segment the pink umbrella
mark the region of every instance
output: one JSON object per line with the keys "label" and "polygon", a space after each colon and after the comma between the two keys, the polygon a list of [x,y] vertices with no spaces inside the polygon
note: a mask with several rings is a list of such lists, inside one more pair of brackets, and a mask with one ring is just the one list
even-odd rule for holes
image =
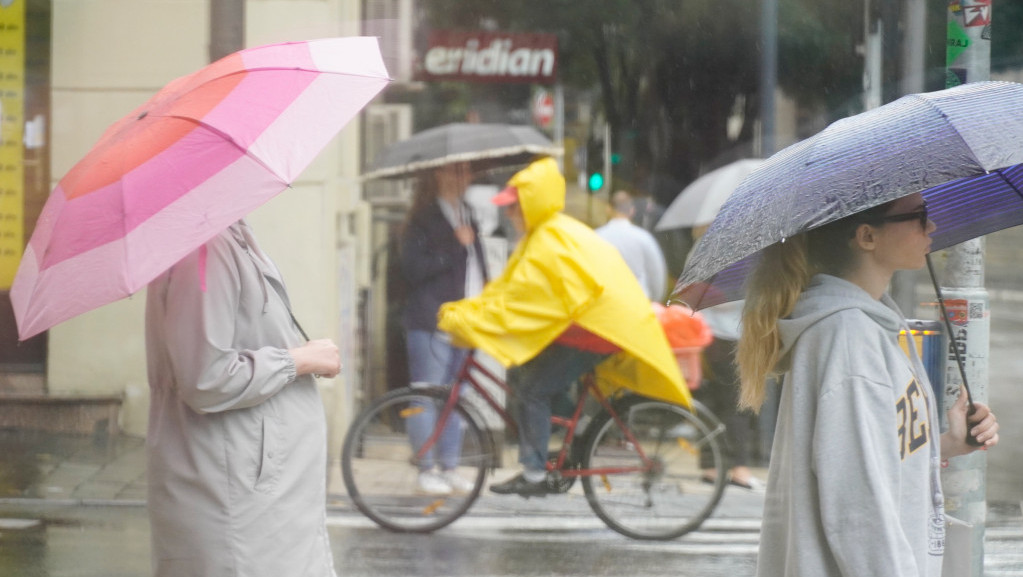
{"label": "pink umbrella", "polygon": [[22,341],[69,318],[137,292],[170,266],[288,186],[343,127],[390,82],[375,38],[339,38],[271,45],[240,51],[165,86],[150,100],[109,128],[89,153],[65,175],[47,201],[22,260],[10,294]]}

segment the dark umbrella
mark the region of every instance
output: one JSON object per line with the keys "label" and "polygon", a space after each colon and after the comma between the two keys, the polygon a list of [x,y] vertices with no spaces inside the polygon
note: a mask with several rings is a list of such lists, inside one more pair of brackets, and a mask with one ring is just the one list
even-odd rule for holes
{"label": "dark umbrella", "polygon": [[1023,222],[1023,85],[1007,82],[981,82],[930,93],[910,95],[883,106],[833,123],[817,135],[780,151],[751,173],[735,190],[691,255],[671,297],[697,309],[742,298],[746,272],[752,269],[762,249],[772,244],[877,205],[921,191],[938,230],[932,235],[934,251]]}
{"label": "dark umbrella", "polygon": [[363,179],[390,178],[403,178],[412,176],[419,172],[458,162],[470,162],[474,172],[478,172],[506,166],[526,164],[538,156],[560,156],[563,150],[533,127],[524,125],[455,123],[424,130],[381,151],[375,158],[371,169],[363,175]]}

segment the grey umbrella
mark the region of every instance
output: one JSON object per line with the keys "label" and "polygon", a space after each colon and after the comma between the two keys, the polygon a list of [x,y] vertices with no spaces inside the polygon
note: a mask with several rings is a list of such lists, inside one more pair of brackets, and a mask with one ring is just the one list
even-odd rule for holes
{"label": "grey umbrella", "polygon": [[539,156],[560,156],[563,150],[533,127],[524,125],[455,123],[424,130],[381,151],[374,160],[371,169],[363,175],[363,179],[390,178],[402,178],[414,175],[418,172],[457,162],[470,162],[476,171],[527,163]]}
{"label": "grey umbrella", "polygon": [[1023,222],[1023,85],[1006,82],[981,82],[930,93],[909,95],[887,105],[833,123],[817,135],[778,152],[748,176],[723,205],[712,225],[693,251],[671,297],[697,309],[743,298],[744,279],[763,248],[792,236],[909,194],[922,192],[937,230],[932,236],[934,251]]}

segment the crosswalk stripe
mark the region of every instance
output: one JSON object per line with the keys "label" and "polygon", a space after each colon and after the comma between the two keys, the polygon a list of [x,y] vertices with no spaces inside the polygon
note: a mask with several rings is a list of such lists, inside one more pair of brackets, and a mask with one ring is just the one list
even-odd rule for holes
{"label": "crosswalk stripe", "polygon": [[[599,519],[582,517],[570,518],[533,518],[473,515],[462,518],[443,530],[452,533],[464,533],[478,539],[491,538],[505,540],[521,539],[536,540],[536,531],[542,531],[544,542],[570,542],[604,540],[622,540],[622,536],[610,530]],[[706,523],[703,528],[671,541],[629,541],[628,549],[635,551],[669,552],[674,554],[705,555],[755,556],[758,550],[759,536],[759,520],[731,519],[720,522]],[[328,516],[327,525],[334,527],[357,528],[376,527],[371,521],[356,515]]]}
{"label": "crosswalk stripe", "polygon": [[[442,531],[464,535],[477,539],[536,540],[538,531],[543,533],[542,539],[547,542],[620,541],[623,537],[607,528],[599,519],[582,516],[554,517],[519,517],[503,515],[466,515]],[[627,540],[629,551],[662,552],[681,555],[732,556],[754,557],[758,554],[761,520],[753,518],[710,518],[699,529],[671,541],[649,541]],[[986,529],[984,567],[986,577],[1020,577],[1023,565],[1023,528],[1011,527],[993,527]],[[342,528],[376,528],[372,521],[358,514],[328,515],[327,526]]]}

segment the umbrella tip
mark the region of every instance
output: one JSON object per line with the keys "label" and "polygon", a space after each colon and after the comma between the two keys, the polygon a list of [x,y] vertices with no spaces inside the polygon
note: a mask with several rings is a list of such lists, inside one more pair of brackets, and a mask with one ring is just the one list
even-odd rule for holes
{"label": "umbrella tip", "polygon": [[138,115],[137,120],[141,120],[142,119],[148,115],[148,111],[145,111]]}

